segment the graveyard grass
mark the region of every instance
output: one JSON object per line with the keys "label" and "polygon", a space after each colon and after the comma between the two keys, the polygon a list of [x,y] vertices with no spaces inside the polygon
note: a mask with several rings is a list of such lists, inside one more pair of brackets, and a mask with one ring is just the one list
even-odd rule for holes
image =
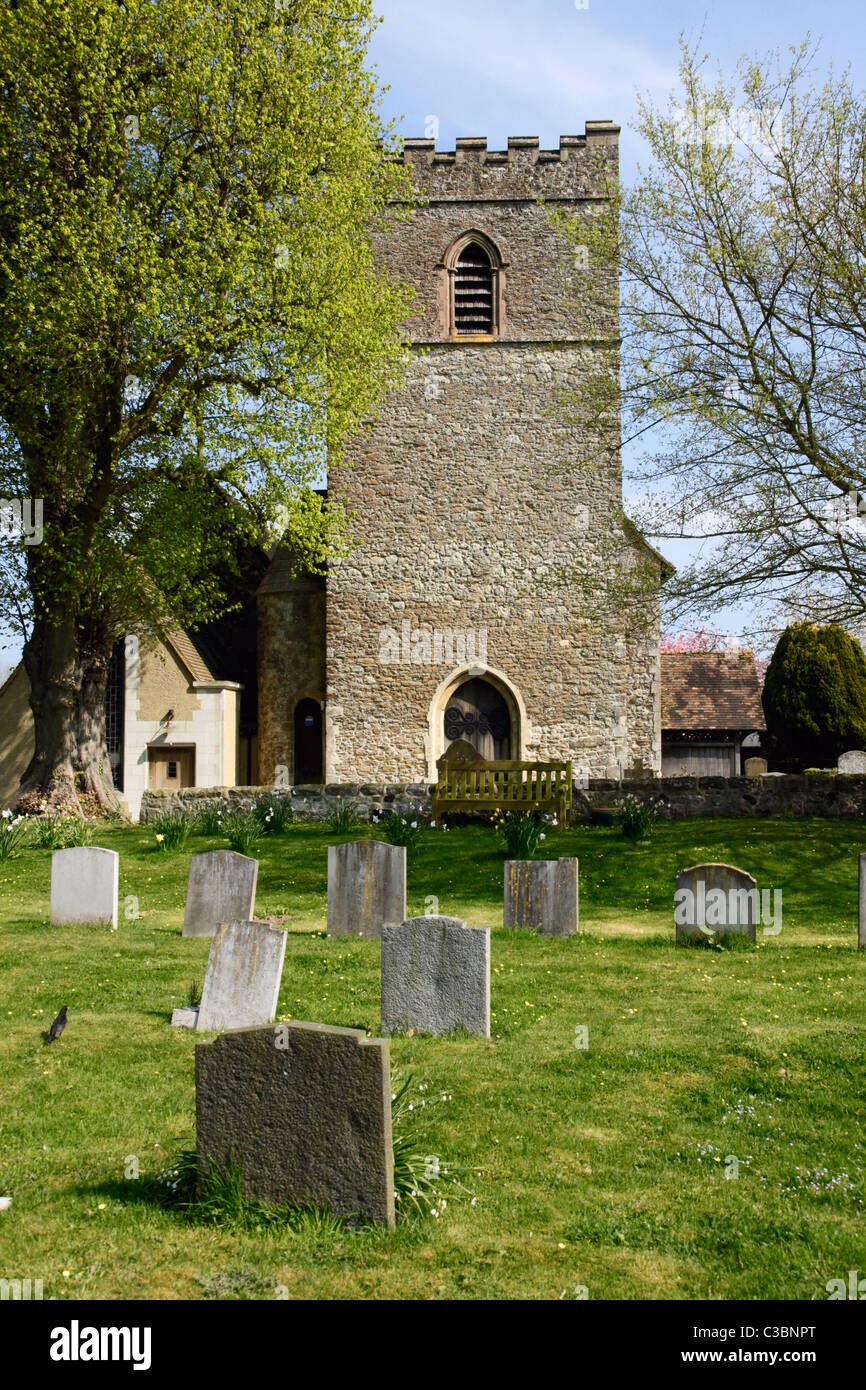
{"label": "graveyard grass", "polygon": [[[866,845],[859,823],[778,819],[663,823],[646,843],[630,843],[614,829],[583,827],[549,833],[537,856],[580,858],[580,937],[562,940],[502,929],[502,853],[490,826],[425,829],[408,865],[409,915],[435,910],[492,926],[492,1038],[393,1038],[390,1051],[396,1082],[411,1074],[417,1147],[439,1158],[441,1215],[399,1224],[397,1231],[355,1230],[309,1216],[291,1223],[189,1220],[181,1208],[157,1200],[155,1177],[194,1142],[194,1033],[169,1027],[171,1011],[204,974],[210,940],[180,938],[189,856],[225,843],[193,835],[184,854],[161,853],[146,826],[98,829],[93,842],[120,851],[120,928],[48,926],[50,851],[31,848],[1,866],[0,1193],[14,1200],[0,1215],[0,1278],[42,1278],[45,1299],[358,1298],[466,1298],[617,1299],[824,1299],[828,1280],[866,1269],[863,1226],[866,1191],[865,953],[856,951],[857,855]],[[338,839],[326,826],[297,824],[261,846],[256,915],[285,917],[289,932],[278,1015],[379,1031],[379,942],[325,938],[327,845]],[[671,904],[676,871],[706,859],[732,862],[784,894],[783,931],[741,951],[675,946]],[[45,1048],[42,1038],[63,1003],[70,1020],[61,1040]],[[739,1160],[739,1177],[725,1178],[731,1155]]]}

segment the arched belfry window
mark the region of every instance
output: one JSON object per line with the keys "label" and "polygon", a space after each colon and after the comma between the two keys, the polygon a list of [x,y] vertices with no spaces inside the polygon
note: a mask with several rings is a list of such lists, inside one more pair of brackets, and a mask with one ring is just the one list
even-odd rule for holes
{"label": "arched belfry window", "polygon": [[490,258],[484,248],[476,242],[469,242],[458,255],[454,275],[454,329],[457,334],[492,334],[494,322],[493,275]]}
{"label": "arched belfry window", "polygon": [[443,272],[448,290],[448,333],[455,338],[484,338],[499,335],[502,327],[502,275],[504,264],[495,246],[480,232],[466,232],[451,248],[439,269]]}

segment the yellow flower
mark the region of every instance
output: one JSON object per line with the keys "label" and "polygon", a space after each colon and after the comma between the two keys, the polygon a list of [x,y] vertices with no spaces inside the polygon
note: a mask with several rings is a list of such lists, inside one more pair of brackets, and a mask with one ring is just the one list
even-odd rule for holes
{"label": "yellow flower", "polygon": [[157,842],[162,842],[164,838],[165,837],[161,834],[157,834],[155,838]]}

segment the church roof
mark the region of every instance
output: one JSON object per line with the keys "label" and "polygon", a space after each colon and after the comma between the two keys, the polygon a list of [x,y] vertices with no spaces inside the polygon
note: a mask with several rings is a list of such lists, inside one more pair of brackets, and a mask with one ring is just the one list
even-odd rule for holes
{"label": "church roof", "polygon": [[760,686],[754,655],[751,651],[720,652],[663,652],[661,656],[661,680],[662,728],[673,730],[760,730],[765,727]]}

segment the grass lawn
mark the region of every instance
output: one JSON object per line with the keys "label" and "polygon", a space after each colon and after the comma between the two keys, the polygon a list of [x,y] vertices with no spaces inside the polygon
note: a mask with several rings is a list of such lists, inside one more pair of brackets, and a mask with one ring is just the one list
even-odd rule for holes
{"label": "grass lawn", "polygon": [[[419,1148],[439,1158],[444,1212],[399,1224],[396,1233],[305,1220],[281,1227],[195,1222],[157,1196],[154,1177],[194,1141],[194,1033],[169,1027],[170,1012],[203,977],[210,941],[180,938],[189,854],[226,843],[193,836],[185,854],[163,854],[145,826],[96,830],[94,842],[120,851],[120,929],[49,927],[50,851],[29,848],[0,868],[0,1192],[15,1199],[0,1215],[0,1277],[42,1279],[45,1298],[142,1299],[303,1298],[575,1298],[582,1285],[591,1299],[827,1299],[826,1281],[866,1269],[866,1026],[866,952],[856,952],[857,854],[866,848],[866,828],[844,820],[692,820],[660,825],[646,844],[630,844],[613,828],[551,831],[538,855],[580,857],[581,935],[562,941],[502,929],[502,853],[489,826],[426,829],[409,867],[409,913],[436,910],[492,926],[492,1039],[393,1038],[391,1062],[397,1080],[412,1073]],[[278,1016],[379,1030],[379,946],[374,940],[325,939],[327,827],[307,823],[262,842],[256,915],[286,915],[289,934]],[[726,951],[674,947],[672,916],[675,871],[702,860],[731,861],[783,893],[782,933],[758,937],[757,949]],[[70,1019],[62,1040],[45,1049],[42,1035],[63,1003]],[[577,1028],[588,1028],[588,1049],[576,1047]]]}

